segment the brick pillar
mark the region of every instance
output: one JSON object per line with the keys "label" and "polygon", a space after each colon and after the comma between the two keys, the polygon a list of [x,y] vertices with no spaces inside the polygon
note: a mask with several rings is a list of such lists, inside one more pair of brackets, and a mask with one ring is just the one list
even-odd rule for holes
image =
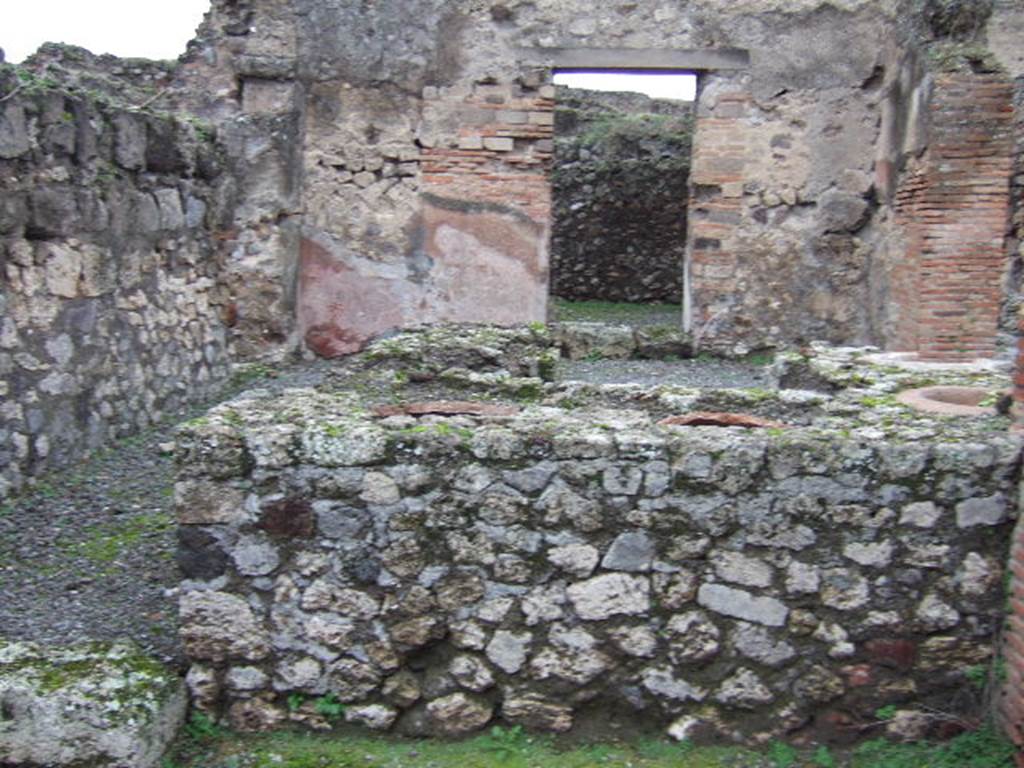
{"label": "brick pillar", "polygon": [[747,130],[743,123],[750,107],[750,95],[743,90],[734,89],[714,95],[714,103],[698,102],[691,163],[687,253],[688,287],[686,328],[699,334],[704,325],[714,319],[717,305],[727,302],[736,291],[737,243],[734,234],[743,214],[743,194],[744,172],[747,160]]}
{"label": "brick pillar", "polygon": [[[1014,125],[1015,140],[1014,151],[1015,168],[1011,184],[1011,236],[1008,242],[1010,247],[1009,258],[1024,261],[1024,76],[1017,78],[1016,87]],[[1020,284],[1014,288],[1017,292],[1017,362],[1013,385],[1014,402],[1013,411],[1015,429],[1024,430],[1024,285]]]}
{"label": "brick pillar", "polygon": [[898,347],[915,349],[923,359],[954,361],[991,357],[995,350],[1006,260],[1005,243],[1010,202],[1009,187],[1012,165],[1013,135],[1013,85],[1002,76],[960,73],[937,77],[929,109],[930,135],[928,153],[915,171],[905,174],[896,198],[897,220],[904,222],[908,237],[907,261],[897,282],[896,300],[905,302],[896,334]]}
{"label": "brick pillar", "polygon": [[[1009,563],[1010,576],[1008,602],[1009,613],[1004,631],[1003,658],[1006,670],[1006,678],[999,710],[1005,731],[1019,748],[1015,764],[1020,768],[1024,768],[1024,515],[1021,515],[1014,530]],[[1012,187],[1012,200],[1013,204],[1011,244],[1015,247],[1024,242],[1024,109],[1019,108],[1024,101],[1024,79],[1018,82],[1017,104],[1018,108],[1015,117],[1015,154],[1016,167]],[[1024,431],[1024,304],[1017,312],[1018,335],[1016,361],[1013,383],[1013,430]]]}

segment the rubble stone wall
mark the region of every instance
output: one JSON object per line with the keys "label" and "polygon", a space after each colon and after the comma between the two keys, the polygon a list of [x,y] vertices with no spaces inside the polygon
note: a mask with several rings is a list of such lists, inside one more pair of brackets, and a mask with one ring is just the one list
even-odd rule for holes
{"label": "rubble stone wall", "polygon": [[0,93],[9,94],[0,104],[0,269],[0,497],[20,488],[27,478],[70,463],[85,451],[144,428],[168,414],[213,394],[229,374],[229,348],[220,290],[218,248],[213,236],[229,206],[220,181],[222,162],[208,129],[188,121],[116,106],[109,100],[30,80],[21,87],[10,70],[3,71]]}
{"label": "rubble stone wall", "polygon": [[1016,514],[1020,442],[1006,433],[959,439],[948,432],[891,428],[745,430],[713,427],[657,427],[644,411],[529,407],[514,416],[373,417],[349,394],[294,390],[283,395],[255,392],[219,407],[178,435],[180,473],[176,493],[184,581],[180,606],[184,647],[193,664],[188,679],[197,705],[244,729],[270,728],[291,721],[323,725],[322,698],[342,701],[347,720],[407,733],[464,734],[497,720],[543,730],[566,730],[593,717],[705,731],[732,739],[762,739],[811,727],[835,736],[859,737],[879,707],[956,709],[975,706],[967,680],[988,663],[1003,610],[1001,581],[1011,520]]}

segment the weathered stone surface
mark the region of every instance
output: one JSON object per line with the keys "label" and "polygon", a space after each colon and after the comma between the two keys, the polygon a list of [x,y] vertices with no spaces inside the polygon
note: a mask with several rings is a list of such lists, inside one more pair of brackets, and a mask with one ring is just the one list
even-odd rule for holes
{"label": "weathered stone surface", "polygon": [[550,701],[537,694],[518,695],[507,696],[503,702],[501,712],[503,718],[509,722],[522,725],[528,728],[545,731],[562,732],[570,730],[573,724],[573,711],[571,707]]}
{"label": "weathered stone surface", "polygon": [[548,648],[537,653],[529,662],[529,669],[531,676],[538,680],[546,680],[553,677],[573,683],[579,686],[588,684],[608,669],[612,661],[604,654],[590,647],[580,648],[562,648],[558,649]]}
{"label": "weathered stone surface", "polygon": [[[225,675],[224,682],[229,689],[241,691],[259,691],[267,685],[268,677],[263,671],[255,667],[232,667]],[[190,691],[195,689],[190,685]],[[197,669],[194,667],[190,674]]]}
{"label": "weathered stone surface", "polygon": [[845,546],[843,550],[844,556],[863,566],[881,568],[888,566],[892,560],[894,547],[892,542],[886,541],[882,542],[865,544],[859,543],[852,543]]}
{"label": "weathered stone surface", "polygon": [[943,511],[932,502],[926,501],[924,502],[914,502],[903,507],[899,521],[901,525],[909,525],[921,528],[933,528],[942,516]]}
{"label": "weathered stone surface", "polygon": [[387,731],[392,726],[398,716],[397,710],[383,705],[373,704],[364,706],[347,707],[345,711],[345,718],[346,722],[362,724],[373,730]]}
{"label": "weathered stone surface", "polygon": [[461,686],[473,692],[481,692],[494,685],[494,677],[490,670],[484,662],[476,657],[465,655],[461,655],[454,658],[449,666],[449,672],[454,680]]}
{"label": "weathered stone surface", "polygon": [[399,707],[406,708],[418,701],[421,697],[421,690],[419,682],[415,676],[407,671],[401,671],[387,679],[382,686],[382,693],[390,702]]}
{"label": "weathered stone surface", "polygon": [[232,704],[227,714],[227,718],[231,728],[241,733],[252,733],[269,731],[281,725],[285,720],[285,715],[281,708],[269,702],[259,698],[250,698],[237,701]]}
{"label": "weathered stone surface", "polygon": [[386,437],[382,431],[369,426],[351,426],[340,424],[336,426],[310,428],[304,431],[301,438],[303,450],[313,463],[324,466],[355,466],[371,464],[385,457],[386,451]]}
{"label": "weathered stone surface", "polygon": [[320,663],[315,659],[307,657],[287,661],[278,665],[275,670],[276,674],[275,687],[279,690],[310,690],[315,688],[320,679],[322,671]]}
{"label": "weathered stone surface", "polygon": [[646,578],[616,574],[606,574],[568,586],[567,593],[575,611],[582,619],[594,621],[606,619],[615,615],[633,615],[645,613],[649,608],[650,583]]}
{"label": "weathered stone surface", "polygon": [[841,678],[824,667],[816,665],[804,671],[794,683],[792,689],[795,696],[808,702],[816,704],[826,703],[839,697],[844,693],[845,687]]}
{"label": "weathered stone surface", "polygon": [[955,577],[959,590],[963,595],[977,597],[984,595],[997,584],[1001,576],[1002,570],[998,564],[976,552],[971,552],[966,555]]}
{"label": "weathered stone surface", "polygon": [[719,647],[720,630],[701,611],[693,611],[689,613],[673,616],[667,624],[670,657],[676,665],[705,661],[718,653]]}
{"label": "weathered stone surface", "polygon": [[928,593],[918,606],[915,615],[917,625],[925,632],[934,632],[952,628],[960,622],[960,613],[934,593]]}
{"label": "weathered stone surface", "polygon": [[524,615],[527,626],[534,626],[541,623],[546,623],[563,618],[564,612],[564,606],[566,602],[566,590],[560,583],[546,587],[536,587],[521,599],[520,607]]}
{"label": "weathered stone surface", "polygon": [[717,613],[769,626],[783,626],[789,611],[784,604],[774,598],[766,597],[758,597],[744,591],[716,584],[703,584],[698,591],[698,602],[703,606]]}
{"label": "weathered stone surface", "polygon": [[753,671],[742,667],[733,675],[724,681],[714,695],[714,700],[727,706],[752,709],[761,704],[765,704],[773,700],[774,696]]}
{"label": "weathered stone surface", "polygon": [[572,544],[559,547],[554,547],[548,551],[547,557],[550,562],[574,576],[581,578],[586,578],[593,572],[597,565],[600,557],[598,550],[592,546],[584,544]]}
{"label": "weathered stone surface", "polygon": [[649,668],[643,672],[641,678],[643,686],[652,694],[677,701],[701,701],[708,695],[706,691],[674,676],[671,668]]}
{"label": "weathered stone surface", "polygon": [[860,608],[867,604],[870,596],[870,589],[866,580],[853,569],[836,568],[823,571],[820,592],[822,604],[838,610],[848,611]]}
{"label": "weathered stone surface", "polygon": [[778,667],[793,659],[796,655],[795,649],[788,643],[783,640],[775,640],[765,628],[756,625],[740,622],[732,635],[732,641],[736,649],[746,657],[770,667]]}
{"label": "weathered stone surface", "polygon": [[189,656],[193,658],[221,662],[234,658],[260,660],[270,653],[269,637],[247,603],[234,595],[213,591],[186,591],[181,596],[179,606],[182,642]]}
{"label": "weathered stone surface", "polygon": [[982,498],[974,498],[966,500],[957,504],[955,509],[957,526],[961,528],[966,528],[978,526],[994,526],[1006,521],[1009,516],[1009,508],[1007,499],[1001,493]]}
{"label": "weathered stone surface", "polygon": [[639,627],[622,627],[611,630],[610,634],[612,639],[619,648],[628,655],[636,657],[650,657],[655,655],[658,645],[657,635],[648,627],[641,626]]}
{"label": "weathered stone surface", "polygon": [[178,522],[182,524],[193,524],[230,523],[243,518],[246,514],[244,507],[244,495],[241,491],[206,481],[199,480],[193,481],[183,480],[175,483],[175,506]]}
{"label": "weathered stone surface", "polygon": [[746,586],[757,587],[769,587],[772,581],[773,569],[767,564],[762,561],[737,552],[719,551],[712,554],[709,558],[718,576],[723,580]]}
{"label": "weathered stone surface", "polygon": [[522,668],[526,660],[528,647],[532,641],[532,635],[528,633],[515,633],[504,630],[498,630],[486,647],[487,658],[494,664],[509,674],[514,674]]}
{"label": "weathered stone surface", "polygon": [[793,560],[787,571],[786,588],[789,593],[798,594],[812,594],[818,592],[820,585],[820,572],[816,566]]}
{"label": "weathered stone surface", "polygon": [[323,610],[328,609],[342,617],[350,619],[364,620],[376,617],[380,611],[380,603],[371,595],[361,591],[340,586],[325,578],[314,582],[302,593],[301,606],[306,610]]}
{"label": "weathered stone surface", "polygon": [[26,124],[24,109],[19,102],[7,102],[0,113],[0,158],[7,159],[13,159],[25,154],[30,150],[31,146]]}
{"label": "weathered stone surface", "polygon": [[612,543],[601,563],[602,567],[609,570],[636,572],[649,571],[655,554],[655,548],[654,543],[644,531],[620,534]]}
{"label": "weathered stone surface", "polygon": [[330,690],[336,694],[339,700],[347,703],[360,701],[378,688],[382,682],[380,673],[372,666],[352,658],[343,658],[331,665],[328,671],[330,679]]}
{"label": "weathered stone surface", "polygon": [[887,736],[897,741],[910,743],[924,741],[934,721],[934,715],[921,711],[901,709],[896,711],[887,722],[885,728]]}
{"label": "weathered stone surface", "polygon": [[223,574],[228,564],[228,555],[214,535],[200,528],[192,526],[181,526],[178,531],[178,548],[176,554],[176,562],[184,577],[190,579],[212,580]]}
{"label": "weathered stone surface", "polygon": [[480,729],[490,721],[493,713],[492,707],[482,700],[471,697],[461,693],[457,693],[449,696],[433,700],[427,704],[427,712],[432,721],[441,733],[456,736],[466,734]]}
{"label": "weathered stone surface", "polygon": [[241,542],[233,549],[232,554],[237,570],[245,576],[265,576],[270,574],[278,567],[280,560],[276,548],[270,544],[256,539],[248,539]]}
{"label": "weathered stone surface", "polygon": [[129,644],[99,644],[62,648],[44,648],[32,643],[0,643],[0,705],[4,714],[0,727],[0,757],[11,764],[47,766],[117,765],[129,768],[150,768],[157,766],[184,721],[187,702],[182,680]]}

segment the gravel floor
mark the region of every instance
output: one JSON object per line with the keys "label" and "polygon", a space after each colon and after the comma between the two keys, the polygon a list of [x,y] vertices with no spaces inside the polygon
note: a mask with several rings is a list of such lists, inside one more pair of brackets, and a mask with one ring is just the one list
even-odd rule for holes
{"label": "gravel floor", "polygon": [[[169,450],[175,425],[206,410],[207,404],[140,435],[123,440],[66,471],[53,473],[32,492],[0,505],[0,637],[54,643],[131,637],[152,655],[179,666],[184,664],[177,638],[175,590],[180,577],[174,559],[176,545],[172,511],[173,459]],[[316,384],[324,377],[325,364],[299,365],[259,385],[275,388]]]}
{"label": "gravel floor", "polygon": [[[81,464],[48,477],[31,493],[0,505],[0,637],[56,643],[90,639],[134,638],[149,653],[178,666],[185,665],[177,638],[175,594],[179,577],[174,559],[176,545],[172,511],[173,460],[170,451],[175,423],[206,411],[207,404],[144,434],[123,440]],[[604,383],[631,382],[709,387],[763,387],[770,384],[762,368],[738,362],[701,360],[672,362],[646,361],[609,361],[565,363],[564,378]],[[329,362],[296,365],[257,384],[272,389],[344,382],[345,375]],[[429,396],[429,391],[408,391],[409,397]]]}

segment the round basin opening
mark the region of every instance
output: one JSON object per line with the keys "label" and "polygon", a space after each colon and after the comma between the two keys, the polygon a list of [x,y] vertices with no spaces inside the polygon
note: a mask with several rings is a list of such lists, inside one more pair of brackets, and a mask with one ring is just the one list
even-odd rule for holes
{"label": "round basin opening", "polygon": [[951,415],[978,416],[995,414],[995,408],[981,403],[993,399],[991,390],[978,387],[956,386],[933,386],[909,390],[899,393],[898,400],[907,405],[921,411]]}

